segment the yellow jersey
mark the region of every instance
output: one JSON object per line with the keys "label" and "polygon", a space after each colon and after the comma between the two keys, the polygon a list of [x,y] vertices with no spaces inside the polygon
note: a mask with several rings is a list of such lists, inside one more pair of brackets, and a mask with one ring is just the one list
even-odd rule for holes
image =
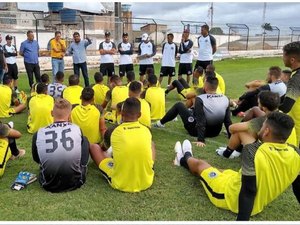
{"label": "yellow jersey", "polygon": [[33,133],[37,132],[40,128],[47,126],[53,123],[53,118],[51,114],[52,109],[53,111],[54,104],[54,100],[51,96],[43,94],[38,94],[31,98],[31,99],[29,103],[29,113],[27,125],[27,129],[29,133]]}
{"label": "yellow jersey", "polygon": [[[60,39],[59,43],[54,37],[50,42],[51,51],[50,52],[50,56],[56,58],[63,58],[64,56],[64,52],[62,51],[62,47],[63,45],[65,50],[66,48],[66,43],[64,39]],[[59,52],[54,51],[54,47],[55,49]]]}
{"label": "yellow jersey", "polygon": [[117,86],[112,89],[111,98],[111,106],[115,108],[116,108],[116,105],[121,102],[125,101],[129,96],[129,90],[127,86]]}
{"label": "yellow jersey", "polygon": [[116,128],[112,133],[111,138],[111,144],[113,151],[113,167],[112,178],[111,182],[113,187],[119,190],[127,192],[138,192],[147,189],[152,185],[154,177],[154,172],[153,167],[154,163],[152,159],[152,136],[149,129],[137,121],[135,122],[127,122],[123,123]]}
{"label": "yellow jersey", "polygon": [[90,104],[85,106],[81,105],[74,107],[71,113],[71,122],[77,125],[81,128],[83,135],[87,137],[87,138],[91,144],[95,144],[100,143],[101,139],[100,128],[99,126],[100,122],[100,113],[98,109],[93,105]]}
{"label": "yellow jersey", "polygon": [[150,129],[151,127],[151,115],[149,103],[144,99],[139,98],[139,100],[141,104],[141,116],[138,120],[139,122],[145,126],[149,127]]}
{"label": "yellow jersey", "polygon": [[266,143],[260,144],[257,142],[245,146],[242,152],[242,167],[240,171],[227,179],[227,183],[221,184],[225,187],[225,200],[229,209],[233,212],[238,213],[238,200],[241,187],[241,182],[242,174],[248,176],[256,176],[256,181],[257,191],[251,216],[263,211],[264,207],[278,197],[283,191],[289,187],[299,174],[300,170],[300,158],[299,151],[287,144],[271,143]]}
{"label": "yellow jersey", "polygon": [[94,94],[94,103],[97,104],[102,105],[105,99],[107,91],[109,91],[109,87],[105,86],[107,85],[101,84],[96,84],[93,86]]}
{"label": "yellow jersey", "polygon": [[10,158],[11,156],[11,152],[9,147],[9,143],[7,138],[0,138],[0,177],[2,177],[4,173],[6,166],[7,162]]}
{"label": "yellow jersey", "polygon": [[83,88],[82,87],[78,85],[73,85],[75,86],[69,86],[65,88],[62,94],[63,98],[69,101],[72,105],[77,104],[81,104],[81,99],[80,99]]}
{"label": "yellow jersey", "polygon": [[150,106],[151,116],[151,120],[160,120],[165,114],[165,93],[163,89],[159,87],[150,87],[146,90],[145,99],[149,104]]}
{"label": "yellow jersey", "polygon": [[0,96],[1,94],[0,101],[0,118],[4,118],[9,117],[11,116],[9,112],[10,112],[11,105],[12,101],[12,90],[9,86],[0,84]]}
{"label": "yellow jersey", "polygon": [[217,80],[218,78],[218,87],[216,92],[217,94],[221,94],[225,95],[225,82],[222,76],[217,73],[215,73],[216,75]]}

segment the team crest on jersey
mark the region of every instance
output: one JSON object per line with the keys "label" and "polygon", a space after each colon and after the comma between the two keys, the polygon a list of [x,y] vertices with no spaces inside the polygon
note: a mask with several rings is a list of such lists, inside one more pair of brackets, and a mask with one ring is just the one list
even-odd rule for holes
{"label": "team crest on jersey", "polygon": [[108,162],[107,165],[109,168],[113,168],[113,162]]}
{"label": "team crest on jersey", "polygon": [[171,50],[174,50],[174,47],[171,47]]}
{"label": "team crest on jersey", "polygon": [[209,175],[210,178],[215,178],[217,175],[217,173],[215,172],[210,172]]}

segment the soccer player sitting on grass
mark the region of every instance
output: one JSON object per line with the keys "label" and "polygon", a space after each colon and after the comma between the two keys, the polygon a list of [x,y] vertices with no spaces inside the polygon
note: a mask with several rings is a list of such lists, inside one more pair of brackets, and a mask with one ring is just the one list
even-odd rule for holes
{"label": "soccer player sitting on grass", "polygon": [[53,123],[53,118],[51,114],[54,104],[54,100],[52,96],[47,95],[47,87],[44,83],[39,83],[36,88],[37,94],[30,99],[29,103],[27,129],[29,133],[34,133],[40,128],[48,125],[52,123]]}
{"label": "soccer player sitting on grass", "polygon": [[135,80],[135,75],[134,71],[128,71],[126,74],[127,82],[126,86],[129,87],[130,83]]}
{"label": "soccer player sitting on grass", "polygon": [[9,159],[13,160],[21,157],[25,155],[25,150],[23,149],[18,149],[16,143],[15,139],[17,139],[21,137],[21,133],[13,128],[13,122],[8,122],[10,123],[6,124],[0,122],[0,177],[2,177],[5,171],[6,165]]}
{"label": "soccer player sitting on grass", "polygon": [[207,72],[211,72],[215,73],[215,77],[217,78],[219,83],[217,91],[218,94],[225,94],[226,89],[225,82],[222,76],[215,71],[215,66],[211,64],[207,66],[205,71]]}
{"label": "soccer player sitting on grass", "polygon": [[3,84],[0,84],[0,96],[1,94],[0,101],[0,118],[6,118],[18,113],[22,112],[26,107],[27,98],[26,94],[23,92],[19,93],[20,99],[19,101],[13,94],[13,89],[12,91],[13,85],[13,79],[11,76],[5,75],[3,79]]}
{"label": "soccer player sitting on grass", "polygon": [[[280,103],[280,99],[278,94],[268,91],[262,91],[258,96],[258,101],[259,107],[263,113],[259,117],[252,119],[247,122],[236,123],[231,125],[229,129],[231,136],[227,147],[221,147],[216,150],[217,154],[226,158],[234,158],[239,157],[243,147],[242,145],[241,138],[245,133],[252,136],[257,139],[258,137],[258,133],[262,126],[268,114],[274,111],[277,111]],[[293,129],[289,138],[286,143],[297,146],[297,142],[295,129]]]}
{"label": "soccer player sitting on grass", "polygon": [[287,84],[291,77],[292,71],[290,70],[282,70],[280,79],[287,85]]}
{"label": "soccer player sitting on grass", "polygon": [[75,75],[70,75],[68,81],[69,79],[69,86],[65,88],[63,92],[62,93],[62,98],[63,98],[69,101],[73,106],[81,103],[81,98],[80,100],[81,93],[83,89],[84,88],[79,85],[79,76]]}
{"label": "soccer player sitting on grass", "polygon": [[164,89],[161,89],[163,88],[157,86],[157,77],[154,75],[150,75],[148,78],[148,87],[143,95],[144,95],[145,100],[149,103],[150,106],[151,120],[158,120],[162,118],[165,114],[165,96]]}
{"label": "soccer player sitting on grass", "polygon": [[52,96],[55,99],[59,97],[61,97],[63,90],[67,87],[63,84],[64,80],[64,73],[60,71],[59,70],[56,74],[55,78],[55,82],[53,84],[49,84],[48,87],[48,95]]}
{"label": "soccer player sitting on grass", "polygon": [[141,108],[140,101],[137,99],[132,97],[126,99],[122,108],[122,124],[115,128],[111,135],[111,144],[113,151],[113,158],[108,158],[105,152],[101,149],[99,145],[91,145],[90,151],[91,157],[111,186],[115,189],[126,192],[137,192],[148,189],[152,185],[154,177],[154,172],[153,168],[155,157],[155,148],[150,130],[137,121],[141,114]]}
{"label": "soccer player sitting on grass", "polygon": [[195,100],[195,104],[194,109],[189,109],[181,102],[177,102],[166,114],[161,120],[157,121],[154,125],[156,127],[163,127],[168,122],[173,120],[178,115],[181,117],[184,127],[192,137],[193,136],[197,137],[196,145],[201,147],[205,146],[205,137],[214,137],[218,136],[224,124],[229,135],[228,129],[231,123],[229,103],[229,99],[225,96],[221,94],[216,94],[216,90],[218,86],[218,82],[217,78],[207,77],[204,86],[205,94],[198,95]]}
{"label": "soccer player sitting on grass", "polygon": [[105,99],[106,94],[109,90],[109,86],[108,88],[104,83],[103,85],[103,76],[100,72],[96,72],[94,75],[95,85],[92,87],[95,93],[94,96],[94,103],[97,105],[102,105]]}
{"label": "soccer player sitting on grass", "polygon": [[41,75],[41,82],[34,83],[31,88],[31,92],[30,97],[32,97],[36,95],[37,94],[36,91],[37,85],[40,83],[44,83],[42,84],[48,85],[49,83],[49,75],[45,73]]}
{"label": "soccer player sitting on grass", "polygon": [[39,129],[37,133],[34,134],[32,141],[32,156],[35,162],[37,162],[40,166],[39,182],[46,191],[55,192],[60,192],[73,190],[79,188],[85,183],[86,179],[87,165],[89,157],[89,142],[82,134],[80,128],[76,125],[69,122],[72,106],[67,100],[59,98],[55,100],[55,102],[52,114],[54,118],[54,123],[46,127]]}
{"label": "soccer player sitting on grass", "polygon": [[298,149],[285,143],[294,126],[293,120],[288,116],[282,113],[274,112],[269,114],[259,133],[259,138],[262,142],[257,141],[252,135],[243,135],[242,140],[244,147],[242,153],[241,168],[238,172],[231,170],[220,170],[212,166],[207,162],[203,160],[194,158],[193,156],[191,143],[187,140],[183,141],[182,148],[180,142],[177,142],[175,146],[176,156],[174,162],[175,165],[181,165],[200,178],[201,183],[211,202],[217,207],[237,213],[237,221],[249,220],[251,215],[255,215],[261,212],[266,206],[280,195],[292,184],[294,193],[300,204],[300,153]]}
{"label": "soccer player sitting on grass", "polygon": [[81,97],[81,101],[83,102],[79,105],[77,105],[72,109],[71,116],[71,122],[79,126],[82,131],[83,135],[88,139],[91,144],[99,144],[101,141],[104,133],[106,129],[105,124],[104,118],[102,117],[101,116],[99,110],[93,105],[94,103],[94,90],[90,87],[85,87],[82,92]]}

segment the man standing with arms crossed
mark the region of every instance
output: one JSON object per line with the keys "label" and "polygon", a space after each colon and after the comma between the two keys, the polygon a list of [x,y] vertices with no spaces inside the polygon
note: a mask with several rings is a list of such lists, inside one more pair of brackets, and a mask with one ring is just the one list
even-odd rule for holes
{"label": "man standing with arms crossed", "polygon": [[190,81],[190,78],[192,74],[192,63],[193,57],[192,53],[193,41],[189,39],[189,33],[190,33],[188,29],[185,29],[182,35],[181,44],[180,42],[179,50],[180,58],[178,76],[178,80],[180,80],[181,79],[183,74],[186,74],[187,76],[187,80],[186,80],[189,85]]}
{"label": "man standing with arms crossed", "polygon": [[60,31],[56,31],[55,34],[55,38],[50,41],[50,47],[51,51],[50,52],[52,64],[52,75],[53,75],[52,79],[52,83],[54,83],[56,74],[59,71],[64,72],[64,58],[63,60],[66,50],[66,45],[65,40],[61,39],[61,33]]}
{"label": "man standing with arms crossed", "polygon": [[121,76],[121,80],[125,75],[125,72],[127,76],[127,74],[129,71],[133,71],[134,70],[131,56],[133,53],[133,46],[132,44],[128,42],[128,33],[123,33],[122,37],[123,41],[118,46],[118,50],[120,54],[119,73],[120,78]]}
{"label": "man standing with arms crossed", "polygon": [[17,87],[18,73],[18,68],[16,62],[17,50],[15,45],[12,45],[12,37],[11,35],[7,35],[6,38],[5,37],[7,43],[3,46],[4,53],[5,59],[6,57],[7,69],[8,67],[7,75],[11,76],[13,79],[13,90],[18,94],[20,93]]}
{"label": "man standing with arms crossed", "polygon": [[199,49],[198,54],[198,59],[195,66],[195,70],[198,66],[200,66],[205,70],[208,65],[213,64],[213,55],[216,51],[216,42],[215,38],[211,35],[209,33],[209,26],[205,24],[206,25],[201,26],[201,35],[202,36],[198,37],[198,45]]}
{"label": "man standing with arms crossed", "polygon": [[26,40],[21,43],[20,52],[19,50],[20,55],[24,57],[24,62],[29,81],[29,82],[30,89],[34,83],[33,78],[33,73],[34,73],[36,81],[36,83],[41,81],[40,74],[40,70],[38,58],[39,56],[39,46],[38,41],[34,40],[34,36],[33,32],[31,30],[27,31],[27,40]]}

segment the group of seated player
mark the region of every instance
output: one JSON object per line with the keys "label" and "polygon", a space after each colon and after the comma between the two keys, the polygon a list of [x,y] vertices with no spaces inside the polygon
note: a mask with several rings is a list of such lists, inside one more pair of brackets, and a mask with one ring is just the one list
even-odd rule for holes
{"label": "group of seated player", "polygon": [[[280,67],[270,67],[268,75],[267,83],[255,81],[246,85],[249,90],[241,96],[236,108],[231,112],[232,101],[225,94],[225,83],[222,77],[216,72],[214,65],[209,65],[204,72],[203,67],[197,67],[194,72],[191,87],[184,79],[174,80],[165,90],[160,87],[156,76],[149,70],[143,83],[135,80],[134,71],[127,72],[127,84],[123,84],[122,79],[116,75],[109,76],[109,86],[103,85],[103,75],[97,71],[94,76],[95,84],[84,88],[80,86],[79,76],[71,75],[68,79],[68,86],[64,85],[64,75],[61,71],[56,74],[56,81],[50,85],[48,74],[43,74],[41,78],[42,82],[34,85],[29,100],[22,91],[19,96],[14,96],[11,88],[13,80],[8,76],[4,77],[0,92],[4,93],[0,99],[0,118],[19,113],[28,107],[27,131],[33,134],[32,143],[32,157],[40,166],[39,182],[46,191],[57,192],[73,190],[85,184],[89,155],[112,187],[125,192],[137,192],[148,189],[152,185],[154,177],[155,146],[151,133],[151,120],[155,128],[162,128],[169,122],[180,116],[184,127],[190,136],[197,137],[196,146],[206,146],[205,138],[219,136],[224,123],[229,139],[228,146],[217,149],[217,154],[226,158],[234,158],[240,156],[242,151],[242,168],[239,173],[228,170],[221,172],[204,161],[193,158],[191,141],[177,142],[175,146],[176,157],[173,164],[189,169],[192,173],[199,175],[204,188],[213,204],[219,207],[238,213],[238,219],[244,220],[259,212],[292,183],[299,202],[300,180],[295,172],[300,170],[300,160],[292,160],[292,157],[299,157],[299,150],[289,145],[299,146],[294,129],[294,123],[289,116],[276,111],[286,91],[286,86],[280,78],[281,72]],[[1,155],[3,162],[0,172],[0,176],[3,175],[7,160],[24,156],[25,150],[17,148],[15,139],[21,136],[20,132],[13,129],[13,124],[0,124],[0,149],[6,149]],[[278,176],[287,173],[292,175],[280,186],[275,183],[277,176],[269,179],[270,184],[269,189],[262,191],[262,181],[255,178],[265,179],[285,155],[277,155],[276,162],[265,167],[261,164],[267,160],[266,151],[269,147],[278,152],[291,152],[279,171]],[[165,97],[175,88],[183,101],[178,101],[165,113]],[[231,114],[236,115],[238,110],[248,111],[241,123],[231,124]],[[217,182],[225,182],[231,189],[222,188],[210,179],[218,176],[222,177]],[[268,191],[272,193],[263,201],[254,202],[255,196],[262,198]],[[115,124],[107,125],[105,121]],[[270,190],[277,187],[276,191]]]}

